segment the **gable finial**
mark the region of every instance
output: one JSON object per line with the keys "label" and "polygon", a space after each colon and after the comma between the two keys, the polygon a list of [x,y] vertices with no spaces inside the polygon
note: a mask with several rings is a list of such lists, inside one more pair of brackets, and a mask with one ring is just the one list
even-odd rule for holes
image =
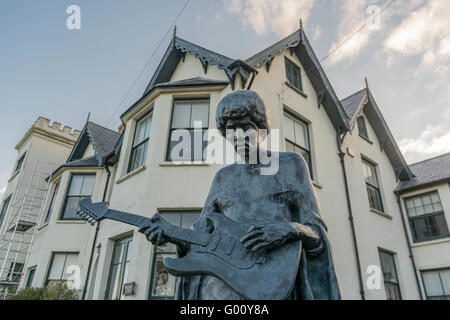
{"label": "gable finial", "polygon": [[368,80],[366,76],[365,79],[366,89],[369,89]]}
{"label": "gable finial", "polygon": [[176,36],[177,27],[175,24],[173,31],[173,38],[177,37]]}
{"label": "gable finial", "polygon": [[303,25],[302,18],[300,18],[299,22],[300,30],[303,30]]}
{"label": "gable finial", "polygon": [[91,113],[89,111],[88,114],[86,122],[87,122],[91,119],[90,118]]}

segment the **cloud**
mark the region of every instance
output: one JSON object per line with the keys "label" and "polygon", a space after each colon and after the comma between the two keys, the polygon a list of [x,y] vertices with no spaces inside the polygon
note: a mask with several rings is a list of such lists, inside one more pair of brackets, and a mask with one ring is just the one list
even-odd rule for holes
{"label": "cloud", "polygon": [[444,121],[442,123],[435,125],[428,125],[422,133],[416,138],[410,138],[404,139],[399,142],[399,146],[408,162],[410,163],[419,161],[445,153],[450,152],[450,107],[443,116]]}
{"label": "cloud", "polygon": [[[330,59],[330,64],[336,64],[344,60],[350,60],[358,56],[364,48],[372,43],[376,43],[374,40],[374,36],[379,33],[386,33],[392,23],[393,17],[404,17],[408,15],[410,11],[415,9],[426,0],[389,0],[384,2],[383,5],[375,5],[373,0],[338,0],[336,2],[339,8],[340,21],[338,27],[338,35],[337,39],[331,46],[330,52],[332,52]],[[393,62],[392,56],[388,56],[388,64]]]}
{"label": "cloud", "polygon": [[4,194],[6,190],[6,187],[2,187],[4,188],[0,188],[0,201],[2,199]]}
{"label": "cloud", "polygon": [[313,6],[313,0],[252,0],[225,0],[225,7],[228,12],[238,15],[241,21],[245,26],[249,26],[259,34],[264,34],[271,32],[281,36],[285,36],[298,29],[300,17],[305,24],[310,16],[310,12]]}
{"label": "cloud", "polygon": [[319,26],[317,26],[314,33],[313,38],[313,40],[317,40],[321,37],[322,33],[322,28]]}
{"label": "cloud", "polygon": [[420,68],[433,70],[437,73],[445,73],[449,70],[450,54],[450,30],[448,26],[448,21],[450,14],[450,1],[434,0],[430,0],[422,6],[410,13],[406,19],[389,34],[383,45],[385,51],[390,55],[395,54],[405,56],[421,56],[422,60]]}
{"label": "cloud", "polygon": [[[372,10],[369,10],[373,15],[373,9],[370,5],[371,1],[369,0],[356,1],[352,0],[340,0],[338,2],[340,13],[340,22],[338,28],[338,40],[332,44],[330,51],[332,54],[330,57],[330,63],[335,64],[343,60],[351,59],[358,55],[363,48],[368,44],[371,34],[376,31],[376,27],[368,27],[358,28],[365,24],[370,16],[368,11],[369,6]],[[376,22],[374,18],[370,22]],[[354,30],[360,30],[357,32]]]}

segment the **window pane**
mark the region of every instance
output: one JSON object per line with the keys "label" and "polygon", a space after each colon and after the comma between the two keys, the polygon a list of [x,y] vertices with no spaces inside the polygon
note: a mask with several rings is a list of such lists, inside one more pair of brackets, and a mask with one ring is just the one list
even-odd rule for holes
{"label": "window pane", "polygon": [[81,194],[81,189],[83,184],[84,176],[82,175],[72,175],[71,181],[71,185],[70,185],[68,194],[69,196],[73,195],[77,196]]}
{"label": "window pane", "polygon": [[159,254],[156,258],[153,280],[153,285],[152,296],[157,297],[161,297],[172,298],[175,294],[175,290],[176,278],[168,273],[165,268],[163,264],[163,258],[169,257],[176,258],[176,254]]}
{"label": "window pane", "polygon": [[71,266],[78,266],[78,254],[67,254],[65,264],[64,266],[62,279],[65,280],[67,280],[71,274],[72,273],[68,273],[68,268]]}
{"label": "window pane", "polygon": [[130,172],[136,169],[145,164],[147,151],[148,147],[148,141],[143,144],[140,145],[132,150],[130,168],[129,172]]}
{"label": "window pane", "polygon": [[444,211],[443,210],[443,208],[441,203],[439,202],[437,203],[433,203],[433,208],[434,212]]}
{"label": "window pane", "polygon": [[95,175],[85,175],[84,178],[83,184],[82,186],[80,195],[87,196],[91,196],[93,192],[93,189],[95,181]]}
{"label": "window pane", "polygon": [[81,219],[76,213],[78,209],[78,207],[79,201],[83,198],[77,197],[69,197],[66,199],[66,203],[62,217],[64,219]]}
{"label": "window pane", "polygon": [[439,196],[437,192],[433,192],[431,195],[432,201],[435,202],[440,202],[440,200]]}
{"label": "window pane", "polygon": [[445,295],[446,295],[450,296],[450,269],[445,269],[447,270],[441,270],[440,273],[441,280],[442,282]]}
{"label": "window pane", "polygon": [[191,102],[175,102],[174,107],[172,119],[172,123],[171,127],[172,129],[179,128],[189,128],[190,121],[191,107]]}
{"label": "window pane", "polygon": [[190,122],[190,128],[194,128],[195,121],[201,121],[202,123],[201,128],[207,128],[208,126],[209,106],[209,102],[205,101],[193,101],[192,104],[192,112]]}
{"label": "window pane", "polygon": [[293,144],[290,142],[286,140],[286,152],[295,152],[294,148],[294,144]]}
{"label": "window pane", "polygon": [[197,213],[185,213],[183,214],[182,215],[182,222],[181,227],[188,229],[191,229],[192,225],[198,220],[199,216],[199,214]]}
{"label": "window pane", "polygon": [[[161,299],[162,298],[171,299],[174,297],[175,291],[176,277],[168,274],[163,264],[164,258],[169,257],[176,258],[176,247],[172,244],[167,244],[163,246],[159,246],[155,252],[153,259],[154,263],[152,271],[152,283],[149,296]],[[196,211],[178,211],[176,212],[161,212],[161,216],[170,223],[176,226],[181,226],[184,228],[191,229],[192,225],[197,221],[200,216],[200,212]]]}
{"label": "window pane", "polygon": [[388,300],[400,300],[399,291],[398,285],[390,283],[385,283],[385,288],[387,299]]}
{"label": "window pane", "polygon": [[423,279],[426,292],[427,296],[440,296],[444,295],[444,293],[441,282],[438,272],[423,272]]}
{"label": "window pane", "polygon": [[422,240],[427,238],[430,236],[429,233],[425,218],[415,218],[415,219],[411,221],[411,223],[413,230],[412,229],[414,236],[415,240]]}
{"label": "window pane", "polygon": [[138,121],[136,125],[136,129],[135,134],[133,146],[134,146],[140,143],[145,140],[148,136],[147,135],[147,116],[145,116],[145,117]]}
{"label": "window pane", "polygon": [[295,121],[294,127],[295,131],[295,143],[304,148],[309,150],[309,148],[307,140],[307,128],[305,124],[298,122],[300,121]]}
{"label": "window pane", "polygon": [[377,210],[382,211],[383,211],[383,209],[381,201],[381,196],[378,189],[375,188],[368,184],[366,185],[367,189],[369,200],[370,207]]}
{"label": "window pane", "polygon": [[117,240],[114,243],[113,257],[112,257],[107,289],[106,299],[113,300],[118,300],[122,298],[122,290],[124,282],[124,279],[127,279],[129,258],[128,257],[132,240],[131,236],[126,238]]}
{"label": "window pane", "polygon": [[359,118],[358,116],[357,122],[359,133],[363,136],[367,138],[368,137],[367,130],[365,122],[365,120],[361,115]]}
{"label": "window pane", "polygon": [[66,257],[66,255],[64,254],[55,254],[54,253],[50,271],[48,276],[48,280],[60,280],[64,271],[64,265]]}
{"label": "window pane", "polygon": [[284,117],[284,121],[285,133],[286,139],[288,139],[293,142],[295,142],[295,138],[294,127],[293,119],[285,115]]}
{"label": "window pane", "polygon": [[168,221],[171,224],[177,226],[181,226],[181,214],[177,213],[161,213],[161,217]]}

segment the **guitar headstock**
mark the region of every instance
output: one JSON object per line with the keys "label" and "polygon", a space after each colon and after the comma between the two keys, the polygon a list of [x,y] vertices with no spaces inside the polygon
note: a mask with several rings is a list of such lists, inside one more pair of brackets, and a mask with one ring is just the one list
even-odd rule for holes
{"label": "guitar headstock", "polygon": [[96,221],[98,222],[106,218],[106,214],[108,210],[108,203],[104,202],[92,203],[90,198],[85,198],[80,201],[77,213],[78,215],[93,225]]}

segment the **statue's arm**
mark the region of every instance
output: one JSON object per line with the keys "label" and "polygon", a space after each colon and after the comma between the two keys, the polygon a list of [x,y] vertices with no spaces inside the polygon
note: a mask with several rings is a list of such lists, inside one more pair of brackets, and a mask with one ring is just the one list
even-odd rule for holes
{"label": "statue's arm", "polygon": [[246,247],[255,251],[262,248],[271,249],[279,246],[291,241],[302,240],[304,249],[313,254],[320,251],[322,247],[322,236],[320,229],[323,224],[320,217],[318,202],[316,198],[305,161],[298,154],[288,154],[288,160],[284,163],[285,169],[285,174],[295,177],[290,201],[293,212],[293,221],[287,223],[286,221],[268,224],[255,224],[241,240]]}

